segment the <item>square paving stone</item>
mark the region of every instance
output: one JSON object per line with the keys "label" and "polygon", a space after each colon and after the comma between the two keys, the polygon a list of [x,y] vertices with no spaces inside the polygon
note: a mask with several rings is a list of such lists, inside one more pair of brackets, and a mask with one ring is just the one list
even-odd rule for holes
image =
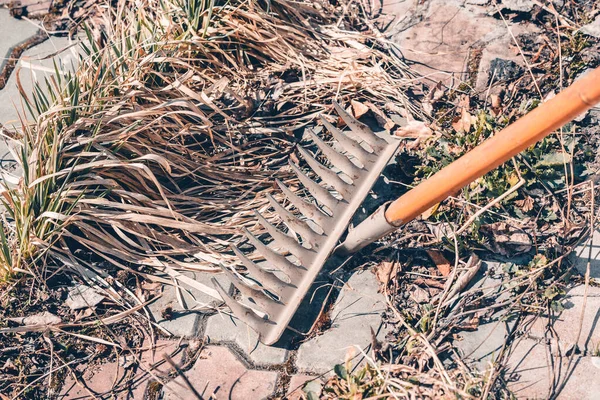
{"label": "square paving stone", "polygon": [[588,259],[590,263],[590,277],[600,282],[600,232],[594,230],[592,237],[587,240],[582,244],[576,247],[571,255],[575,267],[580,274],[584,275],[586,272]]}
{"label": "square paving stone", "polygon": [[[587,298],[584,311],[585,285],[578,285],[568,291],[563,301],[565,308],[559,315],[554,317],[549,321],[547,317],[538,317],[532,325],[529,334],[534,338],[558,344],[559,348],[554,349],[556,354],[564,354],[572,349],[577,342],[578,351],[585,355],[595,355],[600,349],[600,328],[599,324],[600,318],[600,288],[590,286],[588,289]],[[549,323],[552,329],[548,332]],[[580,339],[577,341],[578,333]]]}
{"label": "square paving stone", "polygon": [[[183,307],[178,299],[177,290],[173,285],[164,285],[162,296],[148,306],[151,313],[157,323],[172,335],[180,337],[198,337],[202,335],[203,326],[202,328],[203,319],[206,314],[214,311],[214,307],[222,303],[222,301],[216,299],[200,291],[180,282],[182,288],[181,292],[181,296],[183,300]],[[186,272],[183,274],[211,288],[212,288],[211,278],[216,277],[226,288],[229,284],[224,274],[198,273]]]}
{"label": "square paving stone", "polygon": [[555,399],[562,400],[595,400],[599,398],[600,390],[600,370],[593,361],[592,357],[574,356],[570,367],[568,357],[554,357],[551,350],[546,344],[527,338],[523,338],[514,345],[509,356],[506,377],[510,389],[518,399],[547,399],[551,392],[551,387],[562,388]]}
{"label": "square paving stone", "polygon": [[287,349],[271,346],[266,346],[260,342],[257,334],[243,322],[233,316],[223,313],[210,316],[207,322],[205,334],[210,343],[234,343],[253,364],[265,366],[270,366],[284,363],[287,355]]}
{"label": "square paving stone", "polygon": [[[238,400],[263,399],[272,395],[276,388],[277,372],[273,371],[263,371],[248,369],[227,346],[209,346],[204,349],[192,368],[185,372],[185,376],[202,398],[208,398]],[[185,383],[183,377],[178,377],[165,386],[164,390],[165,400],[184,399],[192,399],[197,398]]]}
{"label": "square paving stone", "polygon": [[360,271],[355,273],[343,287],[336,303],[331,311],[332,327],[321,335],[311,339],[299,347],[296,364],[300,371],[319,374],[328,372],[337,364],[344,362],[348,351],[358,355],[353,365],[357,365],[362,357],[359,350],[368,350],[372,341],[371,328],[381,337],[384,333],[382,327],[382,314],[386,309],[385,295],[378,293],[379,284],[374,274],[369,271]]}

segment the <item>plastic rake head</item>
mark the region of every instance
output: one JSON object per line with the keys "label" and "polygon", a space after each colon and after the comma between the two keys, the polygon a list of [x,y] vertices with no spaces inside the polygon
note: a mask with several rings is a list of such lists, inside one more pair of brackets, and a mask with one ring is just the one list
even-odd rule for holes
{"label": "plastic rake head", "polygon": [[[258,333],[261,341],[267,345],[274,344],[279,339],[328,258],[332,253],[355,213],[396,151],[399,143],[388,135],[377,135],[365,125],[351,116],[339,104],[333,103],[336,110],[351,132],[343,132],[322,118],[323,124],[336,141],[341,152],[328,145],[311,130],[310,134],[312,140],[329,163],[323,164],[315,159],[306,149],[298,146],[298,151],[308,166],[320,180],[316,181],[303,172],[299,166],[290,162],[291,167],[313,199],[308,201],[299,197],[281,182],[277,181],[278,186],[294,208],[291,212],[268,194],[269,202],[287,228],[285,232],[269,223],[260,213],[256,212],[256,217],[271,238],[266,244],[247,230],[244,233],[258,254],[250,258],[233,244],[232,249],[249,273],[243,277],[230,269],[222,267],[246,301],[240,302],[229,295],[217,281],[212,280],[223,299],[235,315]],[[266,260],[257,264],[249,258]]]}

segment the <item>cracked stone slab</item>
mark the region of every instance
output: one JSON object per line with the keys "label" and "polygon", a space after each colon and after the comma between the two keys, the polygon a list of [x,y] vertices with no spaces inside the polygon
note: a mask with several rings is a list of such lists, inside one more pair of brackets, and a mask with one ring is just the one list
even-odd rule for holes
{"label": "cracked stone slab", "polygon": [[574,266],[580,274],[584,275],[586,272],[588,260],[590,263],[590,277],[595,280],[600,281],[600,232],[594,231],[592,237],[583,244],[576,247],[570,257],[573,260]]}
{"label": "cracked stone slab", "polygon": [[261,343],[256,332],[241,321],[233,316],[221,313],[209,317],[206,327],[205,335],[210,343],[234,343],[241,351],[253,364],[265,366],[270,366],[284,363],[287,356],[287,349],[271,346],[267,346]]}
{"label": "cracked stone slab", "polygon": [[353,365],[358,365],[362,357],[358,349],[363,350],[369,350],[372,341],[371,328],[381,337],[384,333],[382,326],[382,314],[386,309],[385,295],[378,293],[379,285],[374,273],[368,271],[360,271],[355,273],[343,287],[336,303],[331,311],[332,327],[321,335],[304,342],[298,350],[296,364],[300,371],[318,374],[330,371],[336,364],[343,363],[348,352],[354,352],[359,360],[354,360]]}
{"label": "cracked stone slab", "polygon": [[[154,319],[161,327],[174,336],[190,338],[202,336],[203,320],[207,311],[212,312],[213,308],[222,302],[214,298],[201,291],[193,288],[183,283],[179,282],[180,286],[181,302],[178,296],[178,289],[172,285],[165,285],[161,297],[149,305],[148,307]],[[198,273],[184,272],[184,274],[207,286],[212,287],[211,278],[216,277],[226,288],[229,284],[224,274]]]}
{"label": "cracked stone slab", "polygon": [[0,61],[0,71],[4,68],[7,59],[11,56],[11,52],[14,47],[24,42],[28,39],[32,37],[38,32],[38,28],[31,22],[16,19],[11,16],[9,10],[5,9],[0,9],[0,37],[3,37],[0,41],[0,57],[3,57]]}
{"label": "cracked stone slab", "polygon": [[[587,297],[584,311],[585,285],[579,285],[568,291],[563,301],[565,308],[557,317],[553,317],[550,321],[546,317],[537,318],[532,325],[528,333],[531,338],[541,341],[545,341],[556,345],[553,351],[556,355],[569,353],[576,343],[579,351],[584,355],[595,355],[600,349],[600,327],[598,323],[600,319],[600,288],[591,286],[588,289]],[[550,332],[547,328],[550,322]],[[578,332],[581,325],[581,333]]]}
{"label": "cracked stone slab", "polygon": [[587,35],[592,36],[596,38],[600,38],[600,16],[599,16],[592,22],[584,26],[580,29],[581,32]]}
{"label": "cracked stone slab", "polygon": [[[491,320],[478,326],[477,330],[460,332],[461,340],[454,343],[467,361],[473,363],[479,370],[485,370],[490,363],[495,361],[506,341],[509,335],[515,327],[515,320],[505,320],[502,311],[495,314]],[[487,296],[494,296],[496,302],[506,301],[510,297],[510,293],[499,293],[504,289],[502,278],[501,280],[503,263],[487,261],[483,263],[478,273],[465,290],[479,289]]]}
{"label": "cracked stone slab", "polygon": [[[55,74],[55,61],[60,74],[64,76],[75,69],[78,64],[79,56],[79,48],[74,41],[63,37],[51,37],[44,42],[25,51],[22,55],[15,69],[11,75],[5,87],[0,93],[0,123],[8,127],[15,126],[20,126],[19,113],[23,108],[17,84],[17,70],[19,73],[19,80],[26,93],[31,93],[35,82],[45,83],[43,81]],[[31,118],[27,114],[25,118]]]}
{"label": "cracked stone slab", "polygon": [[[185,376],[202,398],[210,398],[235,400],[264,399],[272,395],[276,388],[277,372],[273,371],[248,369],[227,346],[207,346],[202,352],[192,368],[185,372]],[[165,400],[184,399],[191,399],[196,397],[186,384],[182,377],[178,377],[166,385],[163,390]]]}
{"label": "cracked stone slab", "polygon": [[590,400],[597,399],[600,392],[600,371],[594,358],[577,355],[573,357],[572,362],[569,366],[569,357],[554,357],[551,353],[551,348],[545,344],[528,338],[521,338],[512,348],[508,359],[506,377],[508,386],[518,399],[544,399],[549,397],[552,387],[559,387],[564,386],[555,398],[561,400]]}

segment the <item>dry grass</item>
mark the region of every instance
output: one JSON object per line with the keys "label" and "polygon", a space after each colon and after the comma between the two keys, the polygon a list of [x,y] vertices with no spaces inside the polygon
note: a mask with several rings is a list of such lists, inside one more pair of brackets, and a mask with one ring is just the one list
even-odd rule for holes
{"label": "dry grass", "polygon": [[267,207],[263,193],[272,190],[275,176],[293,185],[286,163],[296,143],[301,139],[303,127],[312,123],[318,113],[328,111],[331,100],[365,99],[380,105],[393,101],[406,106],[408,116],[414,111],[403,95],[407,74],[402,64],[373,33],[365,34],[348,29],[361,24],[355,17],[330,7],[319,11],[310,3],[272,2],[268,8],[254,1],[219,4],[149,0],[132,7],[124,1],[106,9],[88,30],[81,65],[73,75],[46,82],[49,94],[40,89],[24,97],[35,123],[24,123],[22,132],[12,133],[24,176],[17,185],[4,187],[3,202],[7,210],[2,237],[1,267],[4,273],[26,272],[36,274],[41,280],[61,269],[103,275],[98,259],[151,279],[144,271],[161,271],[176,275],[175,269],[216,271],[215,264],[229,260],[222,247],[244,226],[258,230],[250,211]]}

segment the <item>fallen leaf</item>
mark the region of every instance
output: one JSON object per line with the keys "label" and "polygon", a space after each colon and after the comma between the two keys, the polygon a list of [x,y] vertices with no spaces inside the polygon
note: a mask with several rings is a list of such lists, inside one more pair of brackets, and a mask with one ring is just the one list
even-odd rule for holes
{"label": "fallen leaf", "polygon": [[391,131],[395,124],[392,120],[385,115],[377,106],[370,102],[365,103],[372,112],[379,126],[380,126],[389,131]]}
{"label": "fallen leaf", "polygon": [[369,111],[369,107],[356,100],[351,100],[351,104],[353,113],[355,118],[358,119],[361,117]]}
{"label": "fallen leaf", "polygon": [[429,137],[433,135],[433,131],[423,122],[414,120],[413,121],[409,121],[406,125],[399,128],[395,131],[394,135],[400,137],[412,138]]}
{"label": "fallen leaf", "polygon": [[418,278],[414,280],[414,283],[418,285],[425,285],[431,288],[444,289],[445,287],[444,283],[434,279],[422,278]]}
{"label": "fallen leaf", "polygon": [[431,116],[433,112],[434,107],[432,106],[437,102],[444,96],[445,92],[441,81],[439,81],[429,92],[424,100],[422,104],[423,109],[427,114]]}
{"label": "fallen leaf", "polygon": [[87,309],[83,309],[77,312],[75,316],[75,321],[79,321],[83,319],[84,318],[91,316],[94,312],[94,309],[92,308],[85,308]]}
{"label": "fallen leaf", "polygon": [[79,285],[73,287],[69,290],[68,297],[65,303],[71,310],[76,310],[95,306],[105,299],[104,295],[100,293],[95,289],[85,285]]}
{"label": "fallen leaf", "polygon": [[28,326],[33,325],[53,325],[58,324],[62,322],[61,318],[47,311],[41,313],[25,317],[9,318],[7,319],[11,321],[19,324]]}
{"label": "fallen leaf", "polygon": [[441,252],[437,250],[430,249],[426,251],[431,259],[435,264],[440,273],[444,276],[448,276],[451,271],[451,265],[449,261],[445,258]]}
{"label": "fallen leaf", "polygon": [[534,200],[531,196],[526,196],[526,198],[522,200],[518,200],[514,202],[522,211],[527,212],[533,210]]}
{"label": "fallen leaf", "polygon": [[463,132],[468,133],[471,129],[472,125],[476,122],[476,118],[470,114],[470,99],[468,95],[462,95],[458,108],[460,111],[460,117],[454,119],[452,125],[454,129],[458,132]]}
{"label": "fallen leaf", "polygon": [[412,297],[414,301],[420,304],[426,303],[430,301],[430,297],[428,292],[424,289],[418,286],[414,286],[411,290],[410,295]]}
{"label": "fallen leaf", "polygon": [[386,287],[391,277],[397,275],[398,269],[398,263],[394,262],[383,262],[375,267],[375,274],[378,281]]}
{"label": "fallen leaf", "polygon": [[480,226],[480,232],[486,236],[489,240],[484,245],[486,248],[495,253],[503,255],[509,255],[513,256],[519,254],[527,253],[533,246],[533,242],[529,235],[524,230],[514,226],[510,226],[503,222],[499,222],[497,223],[488,224]]}

